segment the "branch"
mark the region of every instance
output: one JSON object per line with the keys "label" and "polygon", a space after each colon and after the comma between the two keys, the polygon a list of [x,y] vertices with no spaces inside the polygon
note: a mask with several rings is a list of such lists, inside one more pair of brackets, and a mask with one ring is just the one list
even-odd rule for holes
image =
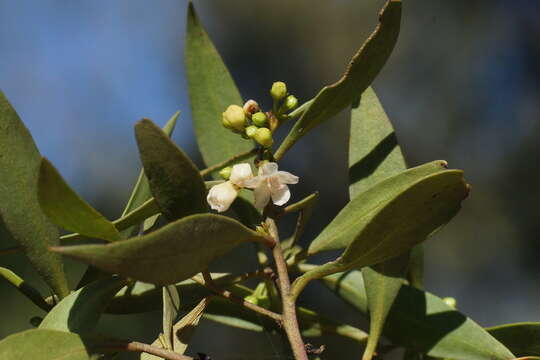
{"label": "branch", "polygon": [[0,256],[7,255],[15,253],[22,252],[23,250],[23,248],[19,246],[15,246],[15,247],[8,248],[0,250]]}
{"label": "branch", "polygon": [[212,279],[210,273],[207,271],[202,272],[204,280],[203,280],[198,276],[192,277],[192,280],[206,287],[214,293],[223,297],[246,308],[268,317],[280,323],[282,322],[282,316],[272,311],[249,302],[242,298],[237,296],[230,291],[225,289],[221,289]]}
{"label": "branch", "polygon": [[281,247],[276,224],[273,218],[268,217],[266,223],[269,233],[274,239],[276,244],[272,250],[272,252],[276,266],[278,275],[278,283],[281,294],[283,311],[283,325],[296,360],[308,360],[308,356],[305,347],[299,328],[296,312],[295,300],[292,296],[291,291],[291,286],[286,264]]}
{"label": "branch", "polygon": [[152,346],[148,344],[132,341],[134,342],[116,343],[109,343],[103,344],[104,349],[108,351],[114,351],[137,352],[143,352],[163,358],[169,360],[195,360],[194,358],[187,356],[168,350]]}

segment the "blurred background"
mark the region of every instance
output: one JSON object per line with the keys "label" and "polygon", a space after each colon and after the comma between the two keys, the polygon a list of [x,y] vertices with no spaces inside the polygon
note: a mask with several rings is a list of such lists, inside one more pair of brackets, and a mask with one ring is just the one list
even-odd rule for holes
{"label": "blurred background", "polygon": [[[473,189],[460,214],[426,245],[426,288],[439,296],[455,296],[459,309],[484,326],[511,322],[540,320],[539,210],[540,154],[538,143],[540,127],[540,2],[521,0],[431,1],[404,0],[401,35],[394,53],[373,85],[396,129],[397,135],[410,166],[437,159],[446,159],[451,167],[463,169]],[[183,112],[173,138],[203,167],[194,141],[183,64],[183,41],[187,1],[175,0],[147,1],[141,0],[91,1],[43,0],[38,2],[0,0],[0,86],[29,128],[41,152],[55,164],[74,189],[112,220],[118,216],[127,200],[140,168],[132,127],[137,120],[146,116],[161,125],[177,110]],[[322,86],[339,79],[351,57],[375,26],[382,0],[312,2],[308,0],[282,2],[197,0],[195,6],[245,98],[252,98],[269,107],[268,90],[273,81],[284,80],[302,103],[314,96]],[[308,134],[286,157],[281,166],[302,178],[293,191],[294,200],[319,189],[322,199],[303,241],[311,240],[347,202],[347,121],[344,113]],[[204,321],[189,352],[205,351],[217,359],[257,359],[288,358],[278,337],[233,330]],[[133,316],[104,316],[100,326],[103,333],[150,342],[160,330],[159,312]],[[0,337],[31,327],[28,318],[44,313],[6,284],[0,283],[2,314]],[[319,296],[317,285],[310,287],[302,303],[357,325],[363,323],[332,295]],[[45,292],[45,288],[24,259],[17,255],[0,257],[0,265],[10,268]],[[330,339],[324,359],[360,354],[358,345]],[[71,282],[75,284],[83,268],[68,261]]]}

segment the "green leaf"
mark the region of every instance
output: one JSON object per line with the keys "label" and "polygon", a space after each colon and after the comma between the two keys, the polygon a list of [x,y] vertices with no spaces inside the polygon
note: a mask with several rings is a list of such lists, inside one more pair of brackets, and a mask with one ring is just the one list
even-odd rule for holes
{"label": "green leaf", "polygon": [[79,333],[87,333],[92,331],[96,326],[101,315],[109,302],[123,285],[127,282],[117,278],[110,278],[93,282],[78,290],[72,293],[55,306],[45,317],[38,328]]}
{"label": "green leaf", "polygon": [[42,209],[52,222],[64,229],[75,232],[88,237],[112,241],[120,240],[120,235],[114,225],[101,214],[82,199],[72,190],[52,164],[44,157],[41,162],[40,173],[38,183],[38,199]]}
{"label": "green leaf", "polygon": [[311,244],[308,250],[311,255],[322,251],[339,249],[347,247],[372,222],[380,211],[397,199],[403,193],[412,188],[418,183],[428,176],[445,172],[446,166],[446,162],[442,161],[435,161],[408,170],[387,179],[370,188],[369,191],[364,192],[361,197],[353,198]]}
{"label": "green leaf", "polygon": [[222,114],[230,104],[243,105],[243,100],[232,78],[217,51],[198,18],[191,1],[188,8],[185,47],[185,63],[192,116],[197,142],[204,161],[209,166],[222,162],[240,153],[246,152],[254,147],[252,141],[243,139],[222,126],[221,121]]}
{"label": "green leaf", "polygon": [[[369,87],[364,91],[357,106],[353,105],[350,124],[349,159],[349,187],[350,199],[354,198],[378,183],[407,169],[406,163],[397,141],[394,129],[373,89]],[[366,282],[367,295],[369,300],[370,322],[370,327],[368,343],[364,352],[363,359],[368,360],[372,358],[380,337],[387,314],[402,284],[409,260],[409,255],[407,253],[377,265],[372,268],[367,267],[363,269],[363,275]]]}
{"label": "green leaf", "polygon": [[65,297],[69,292],[62,264],[60,257],[47,251],[48,247],[57,245],[59,236],[57,228],[52,224],[42,211],[39,205],[37,197],[37,188],[41,156],[29,132],[2,92],[0,90],[0,176],[2,180],[0,184],[0,226],[4,227],[13,239],[21,245],[33,266],[58,296]]}
{"label": "green leaf", "polygon": [[172,350],[173,348],[173,328],[174,322],[178,316],[180,311],[180,297],[175,285],[167,285],[169,286],[164,286],[162,290],[163,294],[163,321],[162,325],[165,344],[167,349]]}
{"label": "green leaf", "polygon": [[184,354],[190,341],[194,334],[200,320],[212,297],[207,297],[203,299],[189,312],[179,321],[173,326],[173,350],[177,353]]}
{"label": "green leaf", "polygon": [[238,222],[230,218],[218,215],[208,214],[197,214],[175,221],[160,229],[147,235],[104,245],[83,245],[52,248],[52,250],[75,258],[109,272],[147,282],[164,285],[178,282],[186,279],[205,269],[215,259],[221,256],[242,243],[249,241],[267,242],[267,239],[260,234],[247,228]]}
{"label": "green leaf", "polygon": [[206,187],[198,169],[184,152],[174,144],[168,136],[157,126],[148,119],[144,119],[136,124],[135,132],[141,159],[152,193],[164,216],[170,221],[176,220],[191,214],[207,212],[208,208],[206,200]]}
{"label": "green leaf", "polygon": [[521,323],[517,323],[501,325],[485,329],[495,338],[507,347],[512,353],[518,357],[531,356],[540,356],[540,322],[525,322]]}
{"label": "green leaf", "polygon": [[[388,315],[383,333],[392,343],[439,358],[447,358],[455,360],[506,360],[514,358],[513,354],[480,326],[472,320],[446,304],[442,299],[432,294],[403,284]],[[333,274],[320,280],[340,297],[364,314],[368,313],[368,304],[362,272],[356,270],[345,273]],[[299,265],[302,271],[309,271],[317,266],[307,264]]]}
{"label": "green leaf", "polygon": [[25,331],[13,334],[0,341],[0,359],[5,360],[19,360],[23,359],[28,360],[89,360],[96,359],[91,355],[97,353],[94,349],[99,341],[92,337],[86,337],[82,338],[78,334],[54,330],[38,329],[32,329]]}
{"label": "green leaf", "polygon": [[379,24],[376,29],[353,57],[344,75],[334,84],[324,87],[316,96],[311,104],[303,113],[300,118],[295,124],[275,154],[275,158],[279,160],[297,141],[316,126],[337,114],[355,101],[359,94],[363,93],[378,75],[388,59],[397,41],[400,29],[401,11],[401,0],[389,0],[382,10],[379,16]]}
{"label": "green leaf", "polygon": [[368,342],[364,351],[363,360],[368,360],[372,359],[381,336],[386,318],[404,281],[402,277],[406,270],[408,263],[408,256],[400,256],[370,267],[364,267],[362,270],[368,302],[368,306],[370,319],[369,335]]}
{"label": "green leaf", "polygon": [[[136,183],[133,189],[130,197],[121,217],[123,217],[134,210],[139,207],[152,198],[150,188],[147,177],[144,173],[144,169],[141,169]],[[177,122],[180,112],[176,112],[167,122],[163,127],[163,131],[167,136],[171,137]],[[135,226],[132,226],[121,232],[123,238],[128,238],[133,232]],[[157,221],[157,214],[154,218],[154,222]]]}

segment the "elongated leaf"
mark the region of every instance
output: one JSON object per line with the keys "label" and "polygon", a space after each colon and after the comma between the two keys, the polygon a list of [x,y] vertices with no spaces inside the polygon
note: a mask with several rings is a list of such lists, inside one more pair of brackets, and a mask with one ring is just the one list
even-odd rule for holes
{"label": "elongated leaf", "polygon": [[512,353],[518,357],[531,356],[540,356],[540,322],[525,322],[519,323],[508,324],[492,327],[486,329],[490,334],[512,351]]}
{"label": "elongated leaf", "polygon": [[253,148],[253,141],[245,140],[223,127],[221,123],[222,114],[230,104],[243,105],[243,100],[232,78],[217,51],[198,18],[191,1],[188,8],[185,47],[185,63],[192,116],[197,142],[204,161],[209,166],[222,162],[237,154],[248,151]]}
{"label": "elongated leaf", "polygon": [[[137,180],[127,204],[122,213],[122,218],[129,213],[142,205],[152,197],[147,177],[144,173],[144,169],[141,169]],[[176,112],[167,122],[162,129],[167,136],[171,137],[177,122],[180,112]],[[128,238],[135,228],[132,226],[121,232],[123,238]],[[153,221],[157,220],[157,215]]]}
{"label": "elongated leaf", "polygon": [[180,299],[179,294],[175,285],[168,285],[163,287],[163,322],[162,326],[163,330],[163,336],[165,343],[167,349],[172,350],[173,348],[173,328],[174,322],[178,316],[180,311]]}
{"label": "elongated leaf", "polygon": [[193,336],[200,320],[211,299],[212,298],[208,297],[203,299],[189,312],[179,321],[174,325],[173,330],[173,350],[178,353],[184,354],[188,346],[189,342]]}
{"label": "elongated leaf", "polygon": [[[515,358],[511,352],[480,326],[472,320],[448,305],[441,298],[429,293],[403,284],[388,315],[383,334],[395,344],[439,358],[445,358],[457,360],[506,360]],[[360,271],[334,274],[320,280],[340,297],[364,314],[368,314],[368,304],[363,277]],[[303,271],[311,270],[315,267],[307,264],[300,266]]]}
{"label": "elongated leaf", "polygon": [[96,358],[91,355],[97,352],[93,350],[99,343],[97,339],[87,337],[81,338],[78,334],[61,331],[44,329],[33,329],[13,334],[0,341],[0,359],[5,360],[20,360],[24,359],[41,360],[90,360]]}
{"label": "elongated leaf", "polygon": [[379,23],[376,29],[353,57],[344,75],[334,84],[324,87],[316,96],[311,104],[296,123],[279,148],[275,155],[278,160],[302,137],[316,126],[337,114],[355,101],[359,94],[364,92],[379,73],[388,59],[397,41],[400,29],[401,11],[401,0],[389,0],[381,11],[379,17]]}
{"label": "elongated leaf", "polygon": [[75,258],[93,265],[103,270],[147,282],[164,285],[178,282],[186,279],[205,269],[211,261],[244,242],[251,241],[265,242],[266,238],[254,231],[247,228],[236,221],[224,216],[209,214],[197,214],[176,221],[147,235],[104,245],[83,245],[53,248],[52,250]]}
{"label": "elongated leaf", "polygon": [[339,249],[347,247],[355,238],[359,230],[361,230],[369,224],[377,213],[395,199],[402,193],[422,179],[430,175],[444,172],[446,168],[446,162],[442,161],[435,161],[408,170],[387,179],[370,188],[370,190],[363,193],[361,198],[357,197],[352,199],[340,212],[336,217],[309,246],[309,254],[314,254],[322,251]]}
{"label": "elongated leaf", "polygon": [[144,119],[136,124],[135,131],[141,159],[152,193],[162,212],[168,220],[173,221],[189,215],[208,211],[208,206],[206,200],[206,187],[198,169],[182,150],[178,148],[162,130],[148,119]]}
{"label": "elongated leaf", "polygon": [[87,333],[93,330],[106,306],[116,293],[125,283],[125,281],[117,278],[109,278],[94,282],[74,292],[65,298],[48,313],[40,324],[39,328],[79,333]]}
{"label": "elongated leaf", "polygon": [[47,252],[48,247],[58,244],[58,231],[41,210],[37,197],[37,188],[41,156],[29,132],[2,92],[0,90],[0,180],[0,226],[4,226],[9,234],[22,246],[27,256],[34,267],[56,294],[64,298],[69,292],[61,260],[58,255]]}
{"label": "elongated leaf", "polygon": [[47,159],[43,158],[41,163],[38,190],[38,199],[43,211],[53,223],[67,230],[75,232],[88,237],[102,239],[110,241],[115,241],[120,239],[120,235],[114,225],[101,214],[82,199],[73,191],[54,167]]}
{"label": "elongated leaf", "polygon": [[[349,187],[350,199],[354,198],[378,183],[407,169],[407,167],[392,125],[372,88],[370,87],[365,90],[360,99],[358,106],[353,106],[351,113],[349,151]],[[380,337],[387,314],[400,289],[409,259],[409,254],[406,253],[370,268],[366,267],[363,271],[369,301],[370,323],[369,340],[364,352],[363,359],[368,360],[372,358]]]}
{"label": "elongated leaf", "polygon": [[365,351],[364,350],[363,360],[370,360],[374,354],[380,337],[382,333],[386,318],[404,281],[402,277],[406,270],[408,263],[408,256],[400,256],[370,267],[364,267],[362,270],[368,302],[368,306],[370,319],[369,336]]}

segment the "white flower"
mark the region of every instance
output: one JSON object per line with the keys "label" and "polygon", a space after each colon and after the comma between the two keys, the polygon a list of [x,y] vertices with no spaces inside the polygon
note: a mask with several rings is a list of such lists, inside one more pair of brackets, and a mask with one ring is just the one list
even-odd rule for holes
{"label": "white flower", "polygon": [[274,204],[280,206],[285,204],[291,197],[290,191],[287,184],[297,184],[300,178],[288,172],[278,171],[278,164],[270,162],[262,165],[259,169],[258,176],[247,180],[244,183],[244,187],[250,188],[254,189],[255,203],[255,207],[260,210],[264,208],[271,198]]}
{"label": "white flower", "polygon": [[219,212],[223,212],[229,209],[230,206],[237,196],[240,189],[245,187],[245,183],[253,177],[250,165],[246,163],[238,164],[233,166],[229,180],[220,184],[213,186],[210,190],[207,197],[207,201],[213,210],[217,210]]}

